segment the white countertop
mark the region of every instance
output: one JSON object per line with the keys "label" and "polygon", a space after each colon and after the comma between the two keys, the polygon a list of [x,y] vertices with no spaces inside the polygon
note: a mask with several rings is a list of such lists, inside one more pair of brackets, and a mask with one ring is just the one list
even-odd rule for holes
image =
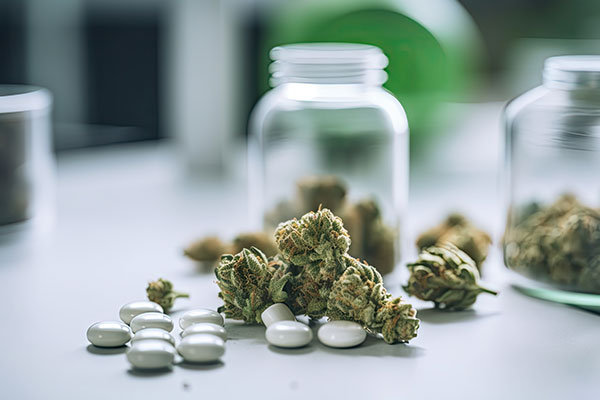
{"label": "white countertop", "polygon": [[[0,332],[0,399],[209,398],[258,398],[275,399],[316,398],[374,399],[378,398],[417,399],[596,399],[600,398],[600,316],[568,306],[546,302],[521,295],[508,285],[498,249],[494,249],[486,265],[486,284],[501,291],[498,297],[481,295],[472,311],[453,313],[433,310],[429,304],[414,301],[421,323],[417,338],[406,344],[390,345],[371,337],[360,347],[341,350],[326,348],[315,339],[308,347],[295,350],[276,349],[265,344],[264,328],[226,321],[229,337],[222,363],[206,366],[176,364],[171,372],[143,373],[131,370],[122,349],[100,350],[89,345],[85,336],[88,326],[99,320],[118,319],[118,309],[126,302],[144,298],[146,283],[161,276],[172,280],[177,289],[191,292],[191,300],[179,300],[174,314],[175,320],[183,309],[199,307],[215,308],[220,305],[213,274],[198,273],[191,262],[182,257],[181,248],[194,237],[215,232],[227,237],[242,229],[246,211],[239,203],[245,191],[240,179],[186,180],[179,173],[168,143],[163,142],[67,153],[59,159],[58,216],[55,226],[47,233],[0,241],[0,274],[3,323]],[[467,209],[477,222],[497,233],[501,218],[495,180],[484,167],[457,183],[449,184],[447,176],[429,175],[427,169],[413,174],[409,233],[434,222],[452,208]],[[391,292],[402,294],[398,286],[392,283]]]}

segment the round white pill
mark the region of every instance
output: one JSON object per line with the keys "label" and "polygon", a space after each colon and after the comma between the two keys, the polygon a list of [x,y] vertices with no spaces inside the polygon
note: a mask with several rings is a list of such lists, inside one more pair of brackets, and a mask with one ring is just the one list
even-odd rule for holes
{"label": "round white pill", "polygon": [[361,325],[355,322],[349,321],[332,321],[321,326],[318,331],[317,335],[320,342],[328,346],[338,348],[347,348],[357,346],[364,342],[367,334]]}
{"label": "round white pill", "polygon": [[103,322],[98,322],[89,327],[87,331],[87,339],[94,345],[100,347],[119,347],[124,345],[131,340],[132,335],[131,330],[128,326],[123,323],[116,321],[101,321]]}
{"label": "round white pill", "polygon": [[168,332],[162,329],[156,328],[148,328],[137,331],[135,334],[131,342],[133,344],[142,340],[162,340],[168,343],[175,347],[175,340],[173,336]]}
{"label": "round white pill", "polygon": [[173,331],[173,323],[171,318],[167,315],[161,313],[155,312],[149,312],[147,313],[139,314],[131,320],[130,326],[133,332],[135,333],[142,329],[151,328],[155,328],[162,329],[168,332]]}
{"label": "round white pill", "polygon": [[272,305],[265,309],[261,315],[261,318],[265,326],[268,327],[272,324],[279,321],[296,321],[294,314],[291,311],[285,304],[281,303],[277,303]]}
{"label": "round white pill", "polygon": [[120,319],[127,324],[130,324],[131,320],[136,316],[143,313],[150,312],[154,312],[163,313],[163,308],[158,304],[153,302],[147,301],[137,301],[126,304],[122,306],[119,312]]}
{"label": "round white pill", "polygon": [[194,334],[184,337],[177,347],[177,350],[184,360],[190,362],[213,362],[218,360],[225,352],[225,345],[223,340],[218,336],[211,334]]}
{"label": "round white pill", "polygon": [[222,326],[212,323],[198,323],[190,326],[182,331],[181,336],[185,338],[186,336],[196,334],[212,334],[220,337],[224,342],[227,338],[227,334],[225,330]]}
{"label": "round white pill", "polygon": [[305,324],[295,321],[280,321],[272,324],[267,328],[265,336],[267,341],[271,344],[275,346],[287,348],[295,348],[305,346],[312,340],[313,336],[312,330]]}
{"label": "round white pill", "polygon": [[208,323],[212,323],[223,326],[224,325],[224,321],[221,315],[217,312],[213,310],[207,309],[197,309],[188,311],[179,319],[179,325],[183,330],[194,324],[207,322]]}
{"label": "round white pill", "polygon": [[142,340],[135,343],[127,352],[127,359],[134,367],[142,369],[155,369],[168,367],[173,363],[176,352],[174,347],[170,344],[162,340]]}

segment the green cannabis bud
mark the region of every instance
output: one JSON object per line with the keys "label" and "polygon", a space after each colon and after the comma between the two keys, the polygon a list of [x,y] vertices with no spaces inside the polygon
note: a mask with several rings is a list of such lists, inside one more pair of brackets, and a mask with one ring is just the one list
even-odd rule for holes
{"label": "green cannabis bud", "polygon": [[301,217],[300,220],[294,219],[280,224],[276,229],[275,238],[279,251],[285,260],[296,265],[304,265],[315,262],[320,262],[325,269],[337,269],[342,263],[342,257],[347,251],[350,245],[350,238],[340,218],[336,216],[328,209],[320,209],[316,212],[310,212]]}
{"label": "green cannabis bud", "polygon": [[213,263],[219,260],[221,255],[227,252],[227,245],[219,238],[215,236],[207,236],[207,237],[197,240],[190,244],[184,251],[184,255],[193,260],[199,262],[206,262]]}
{"label": "green cannabis bud", "polygon": [[545,206],[534,203],[526,205],[519,210],[511,210],[510,224],[504,235],[504,252],[506,264],[512,269],[529,277],[551,283],[567,289],[596,293],[600,293],[600,272],[599,268],[600,252],[600,210],[591,208],[582,204],[571,193],[560,196],[553,204]]}
{"label": "green cannabis bud", "polygon": [[222,256],[219,265],[215,271],[218,285],[220,289],[219,297],[224,300],[224,305],[219,308],[218,312],[224,312],[227,317],[244,321],[248,323],[262,323],[261,315],[264,310],[271,305],[278,302],[285,302],[288,296],[284,288],[290,276],[283,268],[283,264],[276,260],[270,262],[264,253],[256,247],[248,248],[234,255],[228,254]]}
{"label": "green cannabis bud", "polygon": [[441,224],[430,229],[422,233],[418,238],[416,242],[417,247],[421,250],[439,243],[451,243],[467,254],[470,258],[474,260],[480,272],[481,270],[481,265],[487,256],[491,240],[490,236],[485,232],[477,228],[462,215],[457,213],[452,213]]}
{"label": "green cannabis bud", "polygon": [[165,313],[169,312],[173,306],[177,298],[189,298],[189,294],[178,292],[173,290],[173,285],[170,281],[160,278],[156,281],[150,282],[146,290],[148,299],[160,305],[163,309]]}
{"label": "green cannabis bud", "polygon": [[334,282],[345,269],[343,258],[350,246],[350,239],[340,218],[336,216],[328,209],[320,209],[316,212],[309,212],[298,220],[294,219],[280,224],[275,233],[275,239],[282,257],[285,262],[289,264],[293,276],[290,281],[291,289],[291,307],[296,312],[317,319],[322,317],[326,314],[329,291]]}
{"label": "green cannabis bud", "polygon": [[345,256],[347,267],[343,274],[335,282],[330,292],[328,300],[328,316],[332,319],[352,320],[361,324],[368,330],[374,333],[380,333],[388,344],[407,341],[417,336],[417,331],[419,327],[419,321],[416,317],[416,311],[410,304],[403,302],[400,297],[393,299],[383,286],[382,277],[376,269],[349,256]]}
{"label": "green cannabis bud", "polygon": [[436,307],[451,310],[459,310],[466,309],[474,303],[480,293],[489,293],[496,296],[497,292],[479,286],[479,274],[474,261],[465,253],[449,242],[426,248],[420,253],[419,258],[416,262],[408,265],[410,276],[407,284],[404,288],[406,292],[420,299],[434,302]]}

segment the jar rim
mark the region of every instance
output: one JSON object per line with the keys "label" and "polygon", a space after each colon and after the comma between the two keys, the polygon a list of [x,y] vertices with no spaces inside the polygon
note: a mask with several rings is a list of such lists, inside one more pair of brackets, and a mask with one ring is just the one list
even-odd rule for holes
{"label": "jar rim", "polygon": [[0,85],[0,114],[7,113],[14,113],[47,109],[52,103],[52,95],[48,90],[40,87],[27,85]]}
{"label": "jar rim", "polygon": [[302,83],[335,84],[354,83],[383,84],[387,79],[387,74],[383,70],[388,64],[388,59],[378,47],[364,44],[319,42],[321,43],[301,43],[285,45],[276,47],[271,50],[270,56],[273,61],[269,68],[271,73],[271,85],[276,86],[283,83]]}
{"label": "jar rim", "polygon": [[566,89],[600,89],[600,55],[566,55],[551,57],[546,59],[544,65],[543,79],[544,85],[551,88]]}

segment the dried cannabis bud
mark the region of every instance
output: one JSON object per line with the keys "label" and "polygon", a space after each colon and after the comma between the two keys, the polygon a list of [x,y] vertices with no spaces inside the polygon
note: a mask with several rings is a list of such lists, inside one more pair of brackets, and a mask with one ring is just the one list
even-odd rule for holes
{"label": "dried cannabis bud", "polygon": [[279,225],[275,235],[280,254],[270,260],[257,248],[243,249],[239,254],[223,256],[216,272],[220,289],[219,295],[224,301],[224,306],[220,308],[230,318],[241,319],[249,323],[261,323],[260,315],[269,306],[277,302],[285,302],[296,315],[303,314],[315,319],[326,316],[331,318],[356,321],[372,332],[382,334],[387,343],[393,343],[410,340],[415,337],[419,324],[415,310],[399,298],[393,299],[383,287],[381,276],[374,267],[353,258],[346,253],[351,242],[340,218],[327,209],[308,213],[298,220],[294,219]]}
{"label": "dried cannabis bud", "polygon": [[343,264],[342,257],[347,251],[350,245],[350,238],[340,218],[336,216],[328,209],[320,209],[316,212],[310,212],[301,217],[300,220],[294,219],[280,224],[275,233],[275,239],[280,252],[285,260],[296,265],[305,265],[309,263],[323,261],[324,269],[337,269]]}
{"label": "dried cannabis bud", "polygon": [[439,243],[451,243],[469,255],[475,262],[481,272],[481,265],[486,258],[491,241],[490,236],[485,232],[472,225],[463,215],[455,213],[448,216],[445,221],[421,234],[418,238],[416,242],[417,247],[422,250],[428,247],[433,246]]}
{"label": "dried cannabis bud", "polygon": [[184,251],[184,255],[195,261],[202,262],[217,262],[222,255],[227,252],[227,245],[221,241],[222,240],[215,236],[209,236],[191,243]]}
{"label": "dried cannabis bud", "polygon": [[600,293],[600,273],[599,269],[600,251],[600,211],[583,205],[572,194],[565,194],[549,206],[543,207],[535,203],[526,206],[512,216],[516,222],[514,226],[509,225],[504,237],[504,246],[505,262],[510,268],[530,277],[558,285],[565,288],[595,293]]}
{"label": "dried cannabis bud", "polygon": [[170,281],[160,278],[156,281],[150,282],[146,290],[148,299],[160,305],[163,309],[165,313],[168,313],[173,306],[177,298],[189,298],[189,294],[178,292],[173,290],[173,285]]}
{"label": "dried cannabis bud", "polygon": [[485,292],[496,296],[497,292],[479,286],[479,273],[473,260],[465,253],[449,242],[424,249],[416,262],[408,265],[410,273],[408,284],[404,288],[407,293],[423,300],[434,302],[436,307],[452,310],[460,310],[470,307],[476,300],[478,295]]}
{"label": "dried cannabis bud", "polygon": [[272,237],[264,232],[245,232],[237,235],[234,239],[228,251],[229,253],[234,254],[239,253],[242,249],[254,247],[261,249],[267,257],[274,257],[277,253],[277,247]]}
{"label": "dried cannabis bud", "polygon": [[416,317],[416,311],[410,304],[403,302],[400,297],[393,299],[383,286],[383,282],[381,276],[375,268],[346,255],[345,260],[347,268],[341,276],[334,284],[331,290],[328,301],[328,316],[332,319],[352,320],[357,322],[373,333],[381,333],[386,343],[394,343],[409,340],[417,336],[417,331],[419,327],[419,321]]}
{"label": "dried cannabis bud", "polygon": [[244,249],[236,255],[227,254],[222,256],[220,263],[215,272],[217,279],[217,284],[221,290],[219,297],[224,300],[224,305],[219,308],[218,312],[224,312],[227,317],[244,321],[250,323],[262,323],[261,315],[264,310],[271,305],[278,302],[285,302],[288,296],[284,289],[290,275],[281,268],[282,264],[275,261],[270,262],[262,251],[253,247],[249,249]]}
{"label": "dried cannabis bud", "polygon": [[300,204],[300,214],[323,207],[335,211],[339,210],[344,203],[347,191],[345,184],[337,176],[308,176],[301,179],[297,183],[298,197]]}

